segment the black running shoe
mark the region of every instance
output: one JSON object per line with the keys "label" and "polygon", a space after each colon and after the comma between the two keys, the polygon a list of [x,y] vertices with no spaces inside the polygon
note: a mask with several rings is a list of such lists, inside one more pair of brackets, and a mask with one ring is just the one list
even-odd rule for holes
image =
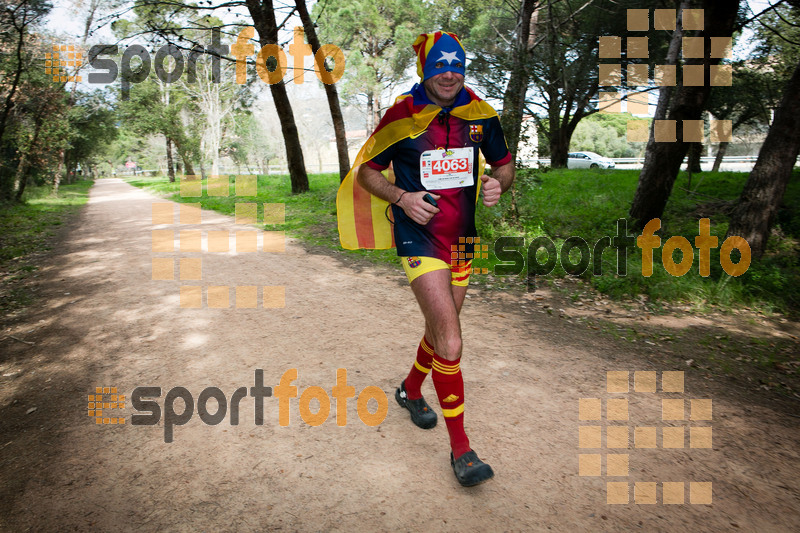
{"label": "black running shoe", "polygon": [[487,464],[481,461],[472,449],[459,457],[458,460],[454,460],[452,451],[450,455],[451,462],[454,472],[459,483],[463,486],[467,487],[479,484],[493,477],[494,475],[492,468]]}
{"label": "black running shoe", "polygon": [[413,423],[423,429],[430,429],[436,426],[437,422],[437,415],[422,397],[414,400],[408,399],[404,380],[396,391],[395,396],[396,400],[400,406],[409,410]]}

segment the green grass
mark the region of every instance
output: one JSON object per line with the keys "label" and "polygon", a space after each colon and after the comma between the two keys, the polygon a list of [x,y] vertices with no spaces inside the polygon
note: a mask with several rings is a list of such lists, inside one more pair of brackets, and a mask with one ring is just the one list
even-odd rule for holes
{"label": "green grass", "polygon": [[[602,275],[593,275],[591,265],[581,276],[602,292],[619,299],[644,294],[652,300],[689,303],[697,310],[748,306],[764,312],[797,312],[800,308],[800,182],[800,173],[796,173],[786,192],[776,226],[768,244],[768,251],[760,262],[751,264],[747,272],[739,277],[730,277],[721,267],[718,248],[710,250],[710,277],[699,275],[699,251],[693,249],[694,261],[688,273],[679,277],[670,275],[663,266],[660,248],[654,250],[652,277],[642,276],[642,250],[633,243],[628,247],[625,276],[617,272],[616,250],[608,249],[602,255]],[[616,220],[625,219],[629,235],[633,235],[627,216],[637,184],[639,170],[563,170],[535,171],[527,170],[519,173],[517,185],[517,210],[513,212],[509,195],[504,195],[500,210],[479,210],[478,225],[481,236],[490,242],[503,235],[524,236],[526,246],[536,237],[546,237],[552,240],[558,251],[569,236],[585,239],[591,251],[600,237],[617,235]],[[738,196],[747,178],[747,173],[707,172],[694,176],[691,193],[687,192],[687,177],[684,172],[678,177],[662,218],[661,247],[671,236],[683,236],[694,248],[694,238],[699,234],[699,218],[710,218],[710,235],[718,237],[718,246],[722,245],[729,224],[728,211]],[[555,270],[544,279],[566,276],[559,257]],[[537,255],[541,263],[546,262],[547,254],[541,249]],[[679,263],[683,254],[676,250],[672,258]],[[580,255],[576,250],[570,257],[576,262]],[[491,253],[489,263],[493,266],[497,260]],[[518,216],[518,223],[512,224],[512,215]]]}
{"label": "green grass", "polygon": [[51,247],[52,238],[60,226],[88,200],[88,191],[92,184],[92,181],[81,181],[68,185],[62,185],[57,196],[52,195],[50,187],[28,187],[23,197],[23,202],[18,204],[0,205],[0,312],[6,314],[29,304],[32,299],[31,292],[24,286],[24,281],[39,269],[38,258],[42,252],[48,251]]}
{"label": "green grass", "polygon": [[[647,295],[657,308],[657,302],[688,302],[696,311],[748,307],[765,312],[797,312],[800,307],[800,181],[797,173],[788,188],[767,253],[759,263],[752,264],[744,275],[734,278],[726,274],[720,265],[718,248],[711,251],[709,277],[699,275],[699,253],[694,249],[694,262],[688,273],[679,277],[671,276],[662,265],[660,248],[654,250],[653,274],[649,278],[642,275],[641,251],[633,242],[628,245],[624,272],[617,269],[617,251],[611,247],[601,254],[601,275],[592,274],[592,265],[580,276],[600,291],[618,299]],[[512,209],[510,194],[503,195],[499,206],[491,209],[478,207],[477,224],[482,241],[489,244],[489,259],[476,260],[475,266],[488,268],[491,273],[498,263],[493,244],[501,236],[523,237],[525,244],[521,251],[525,256],[529,242],[538,237],[548,237],[559,251],[567,237],[581,237],[592,251],[598,239],[617,235],[617,220],[625,218],[629,236],[634,236],[626,217],[637,185],[639,170],[519,170],[516,188],[516,210]],[[288,175],[258,176],[258,196],[250,198],[234,197],[233,178],[228,197],[181,198],[178,183],[169,184],[164,178],[138,178],[129,182],[177,201],[202,203],[202,207],[233,215],[235,202],[284,203],[286,207],[286,224],[265,229],[280,229],[311,244],[339,250],[335,210],[335,196],[339,181],[336,174],[310,175],[310,192],[292,196]],[[712,234],[722,244],[728,225],[727,209],[737,198],[747,177],[746,173],[706,172],[693,177],[692,193],[687,192],[687,178],[684,172],[678,178],[662,218],[661,245],[671,236],[684,236],[692,246],[699,230],[698,218],[710,218]],[[397,264],[394,250],[342,252],[374,261]],[[475,276],[477,282],[499,287],[525,280],[524,272],[517,277]],[[538,281],[567,276],[558,259],[551,274],[538,277]],[[542,263],[546,262],[546,253],[542,250],[536,255]],[[673,258],[680,263],[681,251],[675,251]],[[576,249],[570,256],[576,262],[580,255]]]}
{"label": "green grass", "polygon": [[[287,175],[259,175],[257,187],[258,196],[252,197],[234,196],[235,192],[234,179],[231,175],[229,197],[208,196],[204,185],[202,197],[181,197],[178,183],[170,183],[163,177],[139,177],[125,180],[130,184],[144,188],[173,201],[185,203],[200,203],[203,208],[233,216],[235,212],[235,204],[244,202],[265,203],[283,203],[285,207],[285,223],[280,225],[264,225],[265,230],[284,230],[288,236],[298,238],[309,244],[340,250],[336,218],[335,200],[339,182],[338,173],[309,175],[310,189],[308,193],[297,195],[291,194],[291,184]],[[360,250],[343,252],[378,263],[393,263],[400,269],[394,249],[390,250]],[[259,207],[258,218],[262,221],[263,211]]]}

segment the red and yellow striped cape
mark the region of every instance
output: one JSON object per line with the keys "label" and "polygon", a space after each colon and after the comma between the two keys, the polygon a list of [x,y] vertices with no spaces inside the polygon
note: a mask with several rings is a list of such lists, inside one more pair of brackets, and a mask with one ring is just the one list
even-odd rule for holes
{"label": "red and yellow striped cape", "polygon": [[[438,105],[413,105],[413,98],[409,93],[398,97],[394,104],[386,113],[379,126],[366,142],[359,152],[351,170],[339,187],[336,203],[337,207],[338,228],[342,247],[346,249],[387,249],[395,246],[391,225],[384,215],[388,202],[372,195],[360,186],[356,178],[360,165],[376,156],[395,143],[424,131],[441,110]],[[498,115],[492,107],[467,88],[471,98],[469,103],[455,108],[449,113],[453,116],[469,121],[494,117]],[[384,176],[394,184],[394,175],[390,171]],[[482,162],[478,174],[483,171]]]}

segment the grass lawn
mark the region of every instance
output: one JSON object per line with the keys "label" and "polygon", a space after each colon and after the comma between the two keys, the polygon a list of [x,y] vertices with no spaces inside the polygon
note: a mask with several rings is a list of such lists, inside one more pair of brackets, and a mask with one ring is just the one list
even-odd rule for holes
{"label": "grass lawn", "polygon": [[[630,298],[645,294],[654,302],[665,301],[690,303],[695,309],[749,307],[768,313],[775,311],[794,313],[800,310],[800,186],[799,172],[789,185],[767,253],[759,263],[751,265],[744,275],[731,278],[721,267],[718,248],[711,250],[711,275],[703,278],[699,273],[699,253],[693,249],[694,261],[688,273],[678,277],[670,275],[663,266],[660,247],[653,251],[653,274],[649,277],[642,276],[642,250],[631,240],[626,249],[625,269],[618,267],[617,250],[612,247],[601,253],[600,274],[595,276],[591,261],[586,271],[579,275],[600,291],[616,298]],[[536,277],[537,283],[568,275],[561,264],[560,250],[568,237],[577,237],[586,242],[591,260],[594,248],[599,238],[616,236],[618,220],[630,227],[626,219],[638,180],[638,170],[525,170],[518,173],[515,209],[509,194],[504,195],[500,205],[490,210],[479,206],[477,218],[479,235],[489,246],[489,258],[475,261],[474,265],[494,271],[498,262],[493,245],[501,237],[522,237],[524,244],[516,247],[524,258],[532,240],[541,237],[552,241],[558,253],[552,273]],[[339,181],[337,174],[310,175],[310,192],[292,196],[288,175],[259,176],[257,197],[234,197],[234,178],[230,179],[230,197],[209,196],[181,198],[178,183],[170,183],[163,177],[128,179],[131,184],[145,188],[175,201],[201,203],[204,208],[234,215],[235,202],[284,203],[286,211],[285,224],[264,229],[283,229],[290,235],[312,244],[339,249],[334,200]],[[747,177],[746,173],[706,172],[694,176],[690,193],[685,172],[679,175],[662,219],[661,246],[672,236],[683,236],[692,246],[699,231],[699,218],[710,218],[710,235],[719,237],[718,246],[722,244],[728,225],[729,208],[738,196]],[[344,251],[359,257],[397,264],[394,251]],[[532,263],[528,261],[526,267],[516,278],[476,276],[478,283],[489,279],[494,286],[521,282]],[[580,263],[581,251],[577,247],[568,255],[571,262]],[[536,255],[538,263],[547,264],[547,252],[541,248]],[[682,262],[682,253],[678,250],[673,253],[675,263]]]}
{"label": "grass lawn", "polygon": [[[653,301],[684,301],[698,308],[713,306],[724,308],[740,306],[754,307],[765,312],[778,311],[791,312],[800,309],[800,190],[800,173],[796,173],[785,195],[776,226],[770,239],[768,252],[760,262],[752,264],[744,275],[731,278],[720,265],[719,248],[712,249],[710,256],[711,275],[703,278],[699,273],[699,252],[694,248],[692,266],[684,276],[669,275],[663,265],[660,248],[653,250],[653,275],[646,278],[642,274],[642,250],[633,244],[628,248],[625,275],[618,273],[616,249],[609,249],[602,253],[602,275],[594,275],[591,265],[581,276],[602,292],[618,298],[646,295]],[[526,244],[538,237],[548,237],[559,251],[567,237],[581,237],[592,251],[599,238],[617,235],[617,220],[630,227],[627,216],[637,184],[639,170],[584,170],[522,171],[517,184],[517,206],[518,224],[511,224],[510,198],[505,196],[503,213],[484,210],[479,215],[482,234],[491,242],[501,235],[524,235]],[[728,215],[747,178],[747,173],[706,172],[694,177],[690,193],[685,172],[678,177],[661,220],[661,247],[671,236],[682,236],[694,247],[701,217],[710,219],[710,235],[718,237],[718,247],[723,243],[729,220]],[[552,275],[566,276],[559,258]],[[580,260],[580,250],[570,252],[570,261],[576,263]],[[537,255],[539,263],[546,263],[547,253],[541,249]],[[674,251],[673,261],[682,262],[682,252]],[[733,262],[738,260],[738,252],[734,252]]]}
{"label": "grass lawn", "polygon": [[72,184],[61,186],[57,196],[51,195],[51,186],[39,187],[27,187],[21,204],[0,205],[0,313],[7,314],[29,304],[32,298],[32,293],[23,282],[38,270],[37,259],[42,253],[50,250],[52,238],[60,226],[88,200],[88,192],[93,182],[89,181],[79,181]]}

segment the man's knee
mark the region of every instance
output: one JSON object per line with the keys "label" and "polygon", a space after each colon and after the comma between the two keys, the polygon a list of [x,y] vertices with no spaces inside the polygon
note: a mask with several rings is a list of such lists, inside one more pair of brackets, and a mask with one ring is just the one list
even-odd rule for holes
{"label": "man's knee", "polygon": [[439,341],[442,347],[441,349],[437,348],[437,354],[446,360],[453,361],[458,359],[461,357],[462,347],[462,341],[460,335],[449,335]]}

